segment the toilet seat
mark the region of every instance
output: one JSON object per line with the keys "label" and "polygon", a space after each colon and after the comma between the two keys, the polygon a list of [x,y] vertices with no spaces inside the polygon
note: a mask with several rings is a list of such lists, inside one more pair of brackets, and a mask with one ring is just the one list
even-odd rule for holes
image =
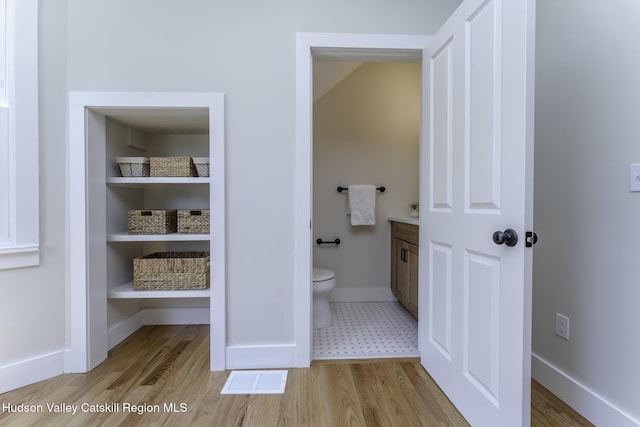
{"label": "toilet seat", "polygon": [[325,269],[315,268],[313,270],[313,282],[322,282],[330,280],[334,278],[335,277],[335,273],[333,271]]}

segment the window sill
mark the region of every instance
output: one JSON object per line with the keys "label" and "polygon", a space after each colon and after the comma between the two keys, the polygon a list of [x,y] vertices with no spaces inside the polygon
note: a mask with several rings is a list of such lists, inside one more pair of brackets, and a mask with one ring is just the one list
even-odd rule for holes
{"label": "window sill", "polygon": [[35,266],[39,265],[39,245],[32,245],[30,246],[22,246],[0,247],[0,270]]}

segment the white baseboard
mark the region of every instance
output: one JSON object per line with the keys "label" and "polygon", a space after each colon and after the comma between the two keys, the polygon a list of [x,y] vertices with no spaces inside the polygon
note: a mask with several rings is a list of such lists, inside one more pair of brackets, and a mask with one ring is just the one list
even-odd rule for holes
{"label": "white baseboard", "polygon": [[107,335],[108,350],[110,350],[138,329],[144,325],[144,310],[140,310],[133,315],[109,329]]}
{"label": "white baseboard", "polygon": [[143,309],[109,329],[108,334],[108,349],[110,350],[142,326],[147,325],[177,325],[200,324],[210,324],[210,308],[161,308],[159,309]]}
{"label": "white baseboard", "polygon": [[295,361],[295,353],[296,347],[293,343],[289,345],[272,345],[242,346],[228,346],[226,353],[226,364],[227,369],[250,369],[281,368],[292,367],[296,366]]}
{"label": "white baseboard", "polygon": [[640,420],[633,417],[564,372],[537,354],[532,353],[532,377],[550,391],[595,425],[600,426],[635,427],[640,427]]}
{"label": "white baseboard", "polygon": [[[141,327],[145,325],[171,325],[194,324],[210,324],[210,308],[164,308],[162,309],[143,309],[116,325],[110,328],[108,332],[108,349],[112,348]],[[0,367],[0,393],[2,393],[59,375],[65,372],[64,350],[62,350]]]}
{"label": "white baseboard", "polygon": [[60,375],[64,373],[64,355],[65,351],[61,350],[4,366],[0,366],[0,394],[12,390]]}
{"label": "white baseboard", "polygon": [[210,308],[206,307],[207,308],[166,308],[144,309],[144,325],[170,325],[201,324],[210,324]]}
{"label": "white baseboard", "polygon": [[334,288],[329,295],[329,301],[334,302],[374,302],[395,301],[397,300],[391,291],[390,287],[353,288]]}

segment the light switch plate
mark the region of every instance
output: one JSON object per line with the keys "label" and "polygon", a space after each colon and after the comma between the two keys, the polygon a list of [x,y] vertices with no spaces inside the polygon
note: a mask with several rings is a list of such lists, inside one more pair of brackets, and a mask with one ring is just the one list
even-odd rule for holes
{"label": "light switch plate", "polygon": [[629,182],[629,192],[635,192],[640,191],[640,164],[631,164],[629,169],[630,173]]}

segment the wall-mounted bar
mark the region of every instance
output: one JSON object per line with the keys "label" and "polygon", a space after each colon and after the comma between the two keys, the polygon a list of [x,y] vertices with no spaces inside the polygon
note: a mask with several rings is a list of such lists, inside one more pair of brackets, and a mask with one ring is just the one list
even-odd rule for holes
{"label": "wall-mounted bar", "polygon": [[340,239],[336,238],[335,240],[331,241],[325,241],[319,238],[315,241],[318,245],[327,244],[332,244],[339,245],[340,243]]}
{"label": "wall-mounted bar", "polygon": [[[344,187],[340,186],[336,188],[338,192],[348,191],[348,187]],[[385,192],[386,188],[383,186],[379,186],[381,187],[377,187],[376,190],[382,192],[380,193]]]}

